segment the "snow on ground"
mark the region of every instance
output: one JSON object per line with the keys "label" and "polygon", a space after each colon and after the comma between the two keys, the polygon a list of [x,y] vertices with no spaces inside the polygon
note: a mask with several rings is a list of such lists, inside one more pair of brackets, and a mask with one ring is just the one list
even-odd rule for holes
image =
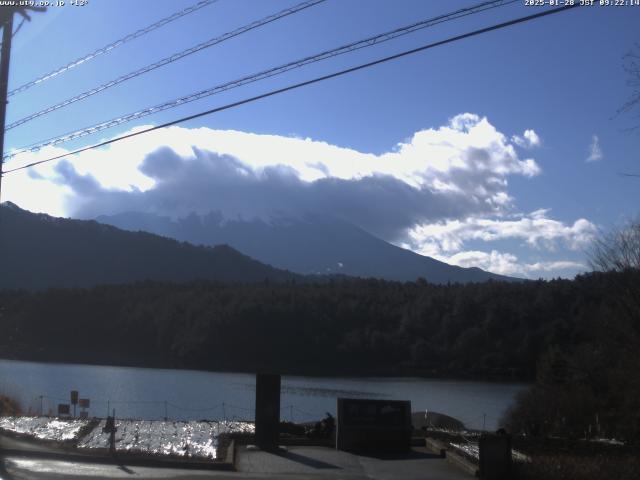
{"label": "snow on ground", "polygon": [[[254,433],[254,424],[246,422],[228,421],[215,422],[201,421],[155,421],[133,420],[116,420],[115,446],[117,451],[157,455],[185,456],[193,458],[216,459],[217,438],[220,434],[235,432]],[[84,449],[109,449],[109,434],[102,431],[106,420],[102,420],[95,428],[78,443],[78,447]]]}
{"label": "snow on ground", "polygon": [[623,446],[626,444],[623,442],[615,439],[601,438],[595,438],[590,440],[593,441],[591,442],[610,444],[609,445]]}
{"label": "snow on ground", "polygon": [[479,447],[477,443],[450,443],[451,446],[465,453],[475,459],[479,459]]}
{"label": "snow on ground", "polygon": [[90,421],[83,419],[64,419],[45,417],[27,417],[0,417],[0,429],[9,432],[28,435],[43,440],[66,441],[75,440],[83,427],[87,426]]}
{"label": "snow on ground", "polygon": [[[467,454],[469,456],[479,461],[479,447],[478,443],[468,442],[466,443],[450,443],[451,447],[452,447]],[[512,448],[512,460],[520,462],[530,462],[531,458],[527,455]]]}

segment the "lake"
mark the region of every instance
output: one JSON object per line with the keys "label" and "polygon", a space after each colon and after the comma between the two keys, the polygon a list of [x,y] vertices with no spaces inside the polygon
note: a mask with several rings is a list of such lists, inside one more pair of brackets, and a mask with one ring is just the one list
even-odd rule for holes
{"label": "lake", "polygon": [[[255,404],[255,376],[250,374],[87,365],[61,364],[0,360],[0,392],[17,398],[25,410],[30,409],[34,414],[56,412],[58,403],[69,403],[70,390],[78,390],[80,398],[90,398],[89,416],[105,417],[109,409],[116,408],[116,415],[121,418],[157,419],[165,417],[182,420],[253,420]],[[512,402],[516,394],[528,385],[520,383],[499,383],[396,377],[353,377],[337,378],[282,376],[281,419],[297,422],[319,420],[328,412],[335,416],[337,397],[395,399],[412,401],[412,411],[428,410],[447,414],[457,418],[470,428],[495,429],[502,413]]]}

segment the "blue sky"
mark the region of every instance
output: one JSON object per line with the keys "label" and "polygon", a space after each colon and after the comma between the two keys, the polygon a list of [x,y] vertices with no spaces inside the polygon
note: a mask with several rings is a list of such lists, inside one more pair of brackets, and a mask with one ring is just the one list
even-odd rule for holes
{"label": "blue sky", "polygon": [[[423,52],[403,59],[186,123],[177,128],[25,172],[5,175],[2,197],[34,211],[84,218],[136,208],[171,215],[217,209],[229,216],[264,216],[296,212],[293,204],[337,214],[394,243],[452,263],[532,278],[570,276],[586,268],[585,249],[598,229],[609,229],[639,212],[640,180],[619,175],[622,171],[639,173],[640,134],[625,131],[639,121],[631,115],[616,115],[616,111],[631,95],[622,58],[639,41],[640,7],[595,7],[580,8]],[[8,151],[321,51],[479,2],[327,0],[323,3],[240,36],[7,132]],[[8,123],[159,59],[298,3],[293,1],[221,0],[9,99]],[[92,0],[84,7],[54,7],[25,24],[13,40],[10,89],[190,5],[196,0]],[[416,32],[404,37],[204,99],[53,148],[8,161],[5,169],[118,135],[143,125],[152,125],[488,25],[540,10],[517,3]],[[150,194],[161,185],[173,185],[177,192],[190,191],[189,171],[210,172],[213,190],[223,177],[233,185],[240,179],[221,175],[219,165],[237,160],[245,182],[238,190],[255,203],[242,202],[231,194],[171,195],[171,203]],[[152,164],[167,161],[159,152],[174,151],[181,163],[200,162],[209,167],[181,171],[180,182]],[[333,182],[343,203],[322,201],[310,193],[317,182]],[[273,193],[269,198],[245,194],[254,186]]]}

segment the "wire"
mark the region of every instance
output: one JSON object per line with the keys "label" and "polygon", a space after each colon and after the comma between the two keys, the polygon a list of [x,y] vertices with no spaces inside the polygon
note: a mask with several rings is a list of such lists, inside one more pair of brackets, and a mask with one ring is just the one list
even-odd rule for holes
{"label": "wire", "polygon": [[[16,29],[12,34],[12,37],[16,37],[15,36],[20,30],[23,26],[26,20],[27,20],[24,16]],[[0,48],[1,46],[1,41],[0,43]]]}
{"label": "wire", "polygon": [[293,406],[294,410],[308,417],[309,418],[318,419],[322,418],[323,415],[321,414],[315,414],[302,410],[299,408],[295,406]]}
{"label": "wire", "polygon": [[24,91],[38,84],[55,77],[65,72],[99,56],[110,52],[120,46],[166,25],[182,17],[195,12],[220,0],[201,0],[199,2],[160,20],[144,28],[138,30],[79,58],[71,62],[48,73],[26,83],[9,92],[8,97]]}
{"label": "wire", "polygon": [[4,171],[4,174],[11,173],[104,146],[157,130],[222,111],[253,102],[289,91],[341,76],[394,60],[426,50],[457,41],[529,21],[553,14],[559,13],[579,6],[579,4],[573,4],[537,13],[469,32],[392,55],[309,80],[294,84],[208,110],[187,116],[152,127],[118,137],[62,154]]}
{"label": "wire", "polygon": [[173,54],[149,65],[116,78],[110,81],[67,99],[61,102],[29,115],[6,126],[5,130],[9,130],[34,119],[90,97],[105,90],[166,65],[170,64],[194,53],[218,44],[247,32],[321,3],[327,0],[308,0],[289,8],[285,9],[277,13],[268,16],[232,31],[210,39],[206,41],[182,51]]}
{"label": "wire", "polygon": [[165,403],[164,401],[156,400],[109,400],[110,405],[111,404],[161,404]]}
{"label": "wire", "polygon": [[212,407],[206,408],[196,408],[184,407],[173,404],[167,401],[167,405],[175,409],[184,411],[197,412],[213,411],[218,409],[222,407],[222,404],[219,404]]}
{"label": "wire", "polygon": [[216,94],[268,78],[314,63],[330,58],[385,42],[421,29],[501,6],[513,3],[518,0],[493,0],[415,23],[387,32],[354,42],[282,65],[231,81],[188,95],[131,113],[81,129],[26,146],[4,156],[5,160],[26,152],[39,150],[44,147],[57,145],[89,135],[163,111],[177,107]]}
{"label": "wire", "polygon": [[246,411],[249,412],[255,412],[255,409],[238,406],[227,404],[225,403],[224,405],[228,408],[229,408]]}

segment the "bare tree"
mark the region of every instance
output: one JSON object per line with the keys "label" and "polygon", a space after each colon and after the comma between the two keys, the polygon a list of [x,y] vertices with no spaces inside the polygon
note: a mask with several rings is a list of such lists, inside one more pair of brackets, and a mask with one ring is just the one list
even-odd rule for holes
{"label": "bare tree", "polygon": [[[637,108],[640,104],[640,43],[636,43],[632,49],[627,54],[623,56],[623,68],[628,75],[627,84],[632,90],[631,96],[617,111],[616,116],[624,113],[628,113]],[[626,130],[630,131],[636,131],[640,129],[640,115],[637,115],[639,122]],[[630,173],[626,172],[619,175],[630,177],[640,177],[640,173]]]}
{"label": "bare tree", "polygon": [[640,218],[636,218],[623,227],[614,230],[609,233],[602,234],[595,240],[589,253],[589,263],[594,270],[607,271],[623,271],[631,269],[640,269]]}
{"label": "bare tree", "polygon": [[[640,43],[636,43],[633,49],[623,57],[623,67],[628,76],[627,84],[632,90],[631,97],[618,110],[617,114],[630,112],[640,105]],[[640,129],[640,124],[630,128],[633,130]]]}

